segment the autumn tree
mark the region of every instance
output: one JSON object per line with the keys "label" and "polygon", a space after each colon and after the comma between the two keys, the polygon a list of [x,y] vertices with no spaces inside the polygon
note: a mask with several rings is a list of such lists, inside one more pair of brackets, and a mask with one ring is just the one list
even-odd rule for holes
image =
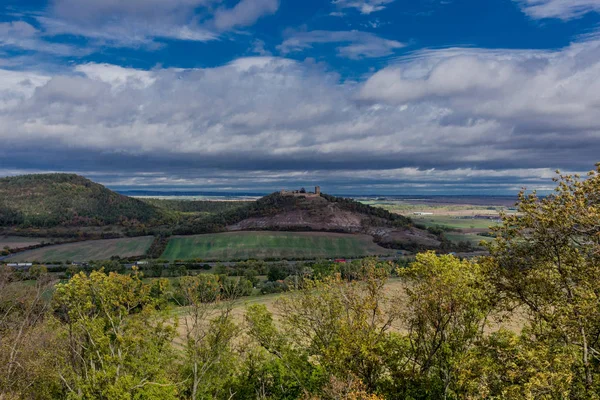
{"label": "autumn tree", "polygon": [[407,297],[406,310],[403,314],[403,321],[406,325],[410,347],[408,354],[410,362],[406,364],[408,378],[405,378],[407,386],[413,386],[415,391],[429,394],[435,398],[445,398],[456,396],[461,390],[458,384],[457,376],[465,359],[481,338],[490,315],[494,308],[494,300],[482,266],[475,261],[461,260],[451,255],[438,256],[433,251],[417,255],[416,260],[409,268],[398,270],[399,275],[405,279]]}
{"label": "autumn tree", "polygon": [[19,398],[40,399],[51,398],[59,394],[60,384],[55,369],[56,356],[61,354],[62,347],[56,332],[59,328],[54,322],[49,314],[49,292],[53,283],[44,268],[39,268],[33,286],[18,280],[18,276],[12,268],[0,266],[0,398]]}
{"label": "autumn tree", "polygon": [[250,335],[265,349],[276,358],[292,380],[305,396],[318,394],[327,396],[323,389],[330,383],[339,388],[346,381],[348,392],[364,385],[365,393],[374,393],[385,375],[387,347],[393,322],[399,317],[398,303],[390,301],[384,287],[389,272],[369,259],[363,267],[362,279],[349,283],[338,276],[325,278],[321,281],[306,281],[301,290],[279,300],[276,304],[277,315],[281,318],[280,324],[275,324],[271,313],[262,306],[253,306],[248,310],[247,317]]}
{"label": "autumn tree", "polygon": [[151,286],[144,284],[138,274],[122,275],[115,273],[106,274],[102,271],[94,271],[88,276],[82,273],[75,275],[68,283],[56,285],[55,310],[66,328],[65,340],[68,346],[68,354],[59,373],[64,386],[67,398],[86,399],[128,399],[132,398],[159,399],[176,399],[178,390],[168,373],[173,358],[171,344],[174,334],[174,328],[166,316],[157,311],[156,300],[151,297]]}
{"label": "autumn tree", "polygon": [[232,312],[236,299],[240,297],[242,290],[241,282],[243,278],[229,278],[226,282],[217,275],[207,274],[193,276],[181,277],[179,284],[179,296],[181,305],[185,306],[185,313],[180,319],[183,332],[185,336],[185,351],[186,357],[183,366],[183,379],[188,393],[191,399],[206,398],[218,398],[225,386],[227,379],[232,376],[235,371],[235,356],[232,350],[232,342],[238,335],[240,331],[238,327],[234,322]]}
{"label": "autumn tree", "polygon": [[571,367],[575,375],[572,391],[574,396],[589,397],[598,393],[600,357],[600,237],[600,164],[597,169],[588,173],[586,179],[573,175],[559,175],[555,180],[557,186],[553,193],[545,197],[539,197],[535,192],[530,194],[520,193],[517,213],[504,216],[504,224],[494,229],[496,240],[488,246],[491,256],[488,261],[494,265],[492,278],[499,293],[503,295],[509,308],[522,307],[528,312],[530,328],[536,340],[544,340],[549,346],[558,343],[576,354],[575,361]]}

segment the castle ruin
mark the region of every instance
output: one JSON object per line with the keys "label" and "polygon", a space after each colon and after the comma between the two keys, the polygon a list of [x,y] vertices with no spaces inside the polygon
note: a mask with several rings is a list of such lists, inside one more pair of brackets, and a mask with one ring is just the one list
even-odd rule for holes
{"label": "castle ruin", "polygon": [[321,193],[320,186],[315,186],[315,191],[313,192],[308,192],[303,188],[299,190],[287,191],[289,190],[283,189],[280,192],[281,195],[289,196],[293,196],[314,197],[320,197]]}

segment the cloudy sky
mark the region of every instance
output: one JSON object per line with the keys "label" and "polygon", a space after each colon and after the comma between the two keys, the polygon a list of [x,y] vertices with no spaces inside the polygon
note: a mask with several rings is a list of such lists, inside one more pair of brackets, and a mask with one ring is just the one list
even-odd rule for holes
{"label": "cloudy sky", "polygon": [[600,0],[48,0],[1,0],[0,4],[0,175],[55,171],[76,172],[114,188],[169,188],[212,191],[262,191],[319,184],[330,193],[415,194],[435,193],[512,194],[521,187],[548,189],[554,169],[584,173],[600,160]]}

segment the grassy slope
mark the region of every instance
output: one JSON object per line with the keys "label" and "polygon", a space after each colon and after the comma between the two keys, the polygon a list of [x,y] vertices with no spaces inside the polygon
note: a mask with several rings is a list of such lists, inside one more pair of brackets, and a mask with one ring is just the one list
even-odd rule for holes
{"label": "grassy slope", "polygon": [[121,195],[83,177],[72,174],[38,174],[12,177],[0,178],[0,226],[21,225],[27,226],[48,227],[60,225],[91,225],[114,224],[119,222],[123,219],[136,220],[142,222],[148,222],[162,217],[163,213],[156,207],[136,199]]}
{"label": "grassy slope", "polygon": [[141,237],[117,239],[96,240],[45,247],[17,254],[7,259],[7,261],[38,261],[42,262],[53,261],[79,261],[102,260],[108,259],[112,256],[118,256],[123,257],[143,255],[153,241],[153,237],[149,236]]}
{"label": "grassy slope", "polygon": [[172,260],[177,259],[189,259],[193,258],[227,260],[255,258],[302,258],[339,257],[354,257],[389,253],[390,251],[377,246],[369,236],[320,233],[262,232],[238,232],[175,237],[170,240],[161,258]]}

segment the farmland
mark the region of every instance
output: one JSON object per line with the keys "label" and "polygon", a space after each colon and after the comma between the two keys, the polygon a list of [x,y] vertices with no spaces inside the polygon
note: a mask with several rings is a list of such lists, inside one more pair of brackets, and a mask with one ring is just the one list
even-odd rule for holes
{"label": "farmland", "polygon": [[199,258],[205,260],[226,260],[280,258],[321,258],[344,257],[358,257],[372,255],[388,254],[389,250],[382,248],[375,244],[371,236],[315,232],[261,232],[237,232],[188,236],[179,236],[171,238],[161,258],[170,260]]}
{"label": "farmland", "polygon": [[127,257],[143,255],[153,241],[153,237],[149,236],[143,237],[115,239],[96,240],[58,245],[45,247],[20,253],[8,258],[7,261],[38,261],[42,262],[53,261],[78,261],[101,260],[109,259],[113,256]]}
{"label": "farmland", "polygon": [[0,250],[6,247],[10,249],[21,248],[32,246],[43,243],[47,243],[51,242],[56,239],[48,238],[31,237],[9,236],[0,236]]}
{"label": "farmland", "polygon": [[[383,208],[391,212],[410,217],[415,225],[427,228],[444,228],[452,230],[443,234],[451,242],[456,244],[467,242],[472,246],[479,247],[480,241],[490,241],[492,238],[479,235],[490,231],[491,227],[499,226],[500,212],[509,214],[514,212],[512,198],[497,197],[462,197],[408,199],[363,200],[363,203]],[[421,213],[426,215],[417,215]]]}
{"label": "farmland", "polygon": [[415,216],[411,216],[412,220],[417,224],[420,224],[428,227],[433,226],[444,226],[455,229],[481,229],[486,230],[490,227],[499,225],[496,219],[490,219],[478,218],[471,216],[464,216],[442,215],[437,215]]}

